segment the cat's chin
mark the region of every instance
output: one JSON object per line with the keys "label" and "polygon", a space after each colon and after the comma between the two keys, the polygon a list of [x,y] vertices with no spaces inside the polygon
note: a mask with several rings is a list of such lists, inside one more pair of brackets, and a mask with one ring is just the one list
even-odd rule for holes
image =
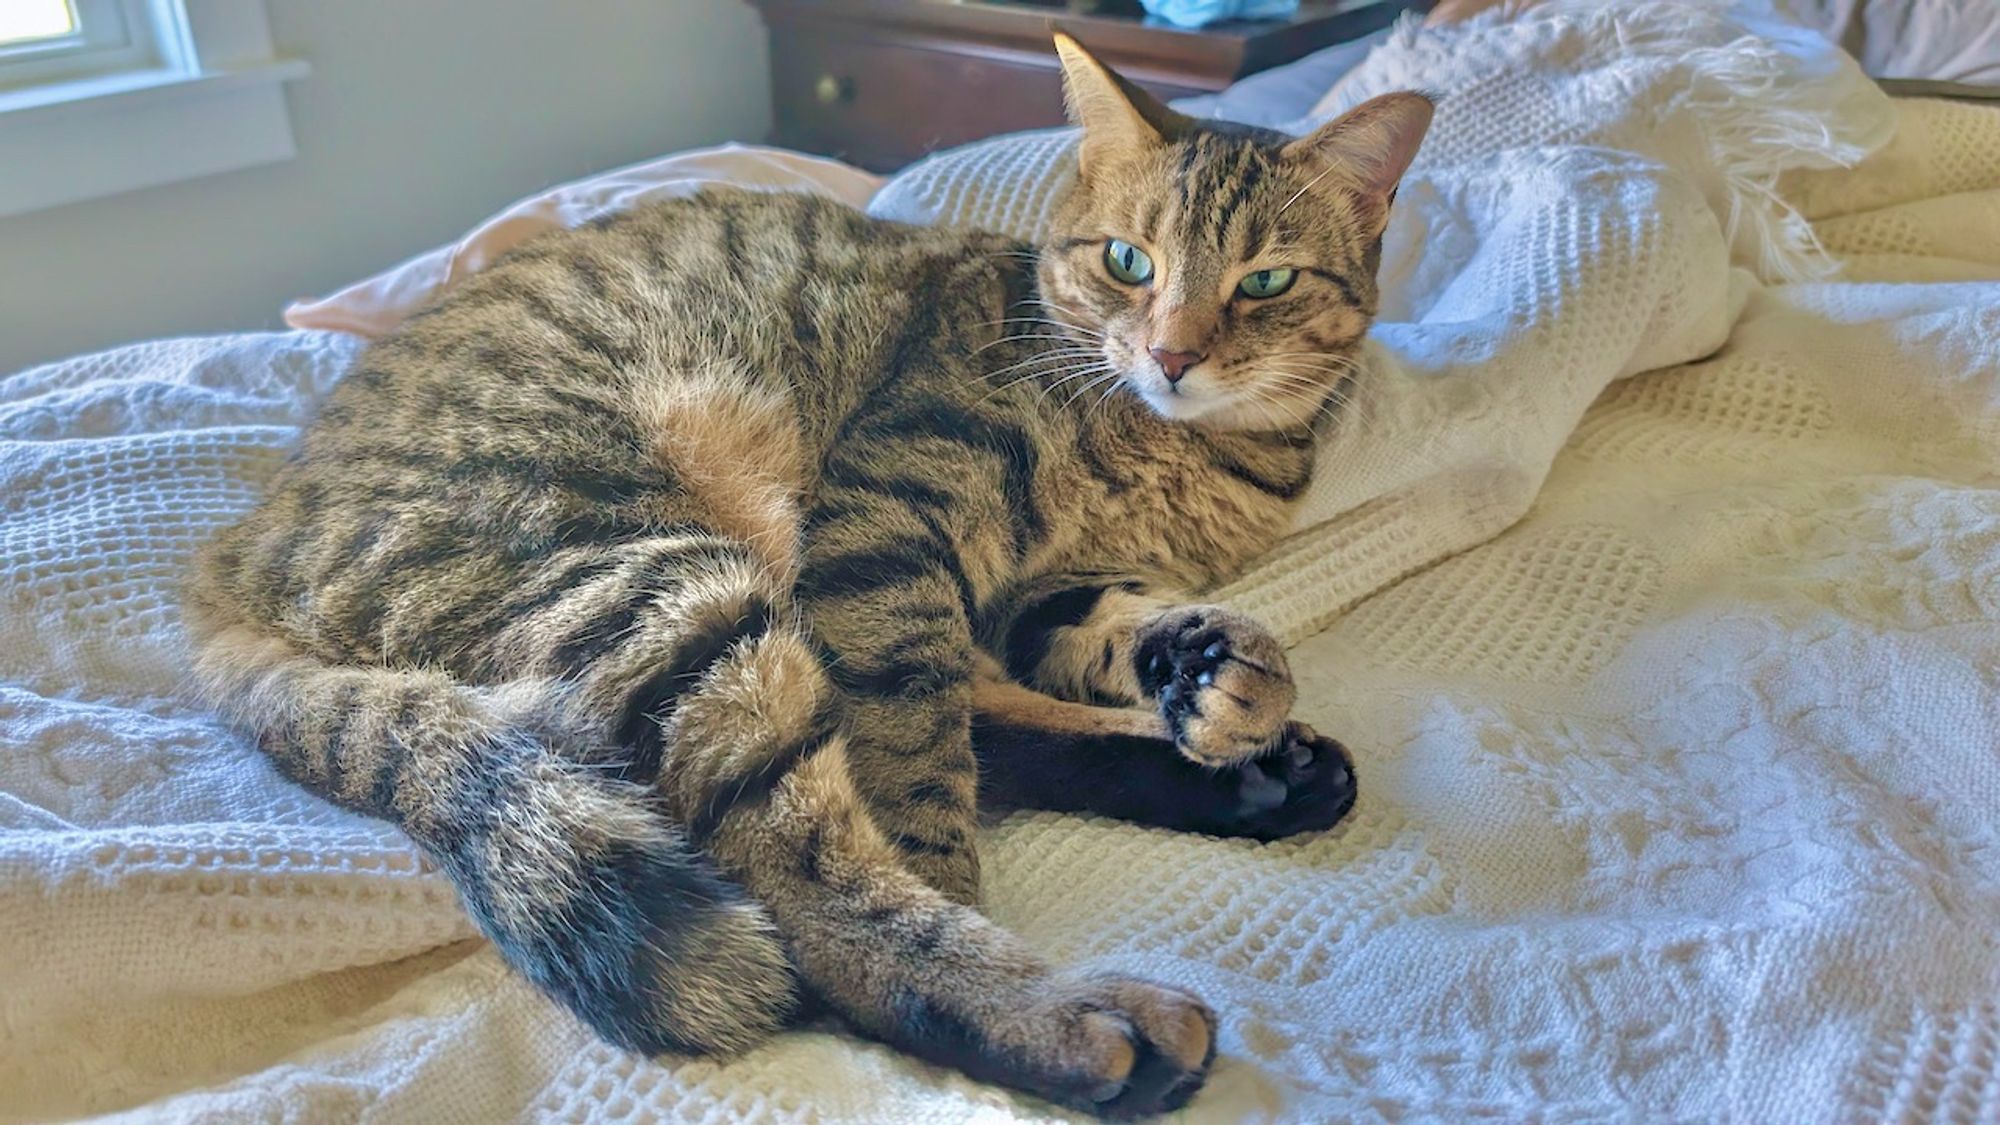
{"label": "cat's chin", "polygon": [[1195,422],[1223,430],[1238,428],[1230,418],[1230,414],[1236,414],[1227,399],[1204,395],[1197,398],[1191,394],[1175,394],[1169,390],[1136,390],[1139,399],[1148,409],[1171,422]]}
{"label": "cat's chin", "polygon": [[1209,397],[1197,398],[1189,395],[1135,388],[1135,393],[1153,412],[1170,421],[1185,422],[1210,419],[1224,403]]}
{"label": "cat's chin", "polygon": [[1206,429],[1222,431],[1271,429],[1274,419],[1271,411],[1247,406],[1230,397],[1216,396],[1195,397],[1190,395],[1146,390],[1135,390],[1136,395],[1154,412],[1169,421],[1180,423],[1197,423]]}

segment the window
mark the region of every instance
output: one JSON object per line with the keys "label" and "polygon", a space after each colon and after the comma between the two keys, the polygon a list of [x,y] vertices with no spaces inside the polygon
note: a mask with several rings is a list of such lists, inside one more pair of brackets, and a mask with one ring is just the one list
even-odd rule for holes
{"label": "window", "polygon": [[173,5],[157,5],[141,0],[0,0],[0,88],[13,88],[115,72],[182,64]]}
{"label": "window", "polygon": [[11,8],[0,8],[0,47],[12,47],[68,37],[77,31],[77,19],[66,0],[17,0]]}
{"label": "window", "polygon": [[262,0],[0,0],[0,169],[0,217],[289,158],[294,151],[283,85],[310,72],[304,61],[274,58]]}

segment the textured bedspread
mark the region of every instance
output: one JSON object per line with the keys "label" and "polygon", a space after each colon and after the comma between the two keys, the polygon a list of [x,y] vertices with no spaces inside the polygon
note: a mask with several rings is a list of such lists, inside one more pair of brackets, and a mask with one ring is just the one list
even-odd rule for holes
{"label": "textured bedspread", "polygon": [[[1356,415],[1301,532],[1231,595],[1289,631],[1308,717],[1355,747],[1364,796],[1333,833],[1261,847],[1044,814],[1014,816],[984,836],[988,910],[1054,957],[1113,965],[1196,988],[1222,1012],[1222,1058],[1188,1120],[1472,1119],[2000,1120],[2000,110],[1932,102],[1823,104],[1821,140],[1776,156],[1805,110],[1779,96],[1733,117],[1692,95],[1658,101],[1652,129],[1581,131],[1566,110],[1659,83],[1659,72],[1587,64],[1618,24],[1553,12],[1540,32],[1475,27],[1434,89],[1504,91],[1555,116],[1488,111],[1504,97],[1446,100],[1437,144],[1405,192],[1377,358],[1381,395]],[[1007,1121],[1060,1115],[825,1027],[787,1035],[737,1062],[634,1058],[603,1046],[504,969],[400,835],[285,786],[247,743],[174,699],[185,660],[173,584],[195,542],[248,504],[359,342],[330,333],[148,343],[0,378],[0,1120],[101,1114],[245,1120]],[[1337,97],[1421,74],[1428,45],[1388,43]],[[1856,173],[1815,172],[1843,145],[1880,150]],[[1700,47],[1784,66],[1757,36]],[[1558,121],[1553,130],[1504,135],[1519,120]]]}

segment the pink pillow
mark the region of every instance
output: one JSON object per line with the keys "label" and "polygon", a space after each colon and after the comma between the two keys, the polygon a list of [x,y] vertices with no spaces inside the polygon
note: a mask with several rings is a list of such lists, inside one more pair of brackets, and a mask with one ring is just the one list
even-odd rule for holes
{"label": "pink pillow", "polygon": [[884,179],[839,162],[768,147],[729,145],[677,154],[555,187],[513,205],[479,225],[455,244],[440,247],[321,299],[296,301],[285,310],[284,321],[293,328],[339,330],[370,338],[384,334],[456,282],[484,267],[509,249],[546,230],[579,226],[602,214],[624,210],[648,201],[691,195],[710,185],[732,185],[761,190],[814,192],[863,208]]}

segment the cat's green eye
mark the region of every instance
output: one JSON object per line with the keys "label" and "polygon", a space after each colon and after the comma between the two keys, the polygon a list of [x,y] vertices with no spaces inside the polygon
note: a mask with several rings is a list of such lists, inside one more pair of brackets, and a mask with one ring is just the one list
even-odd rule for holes
{"label": "cat's green eye", "polygon": [[1136,285],[1144,283],[1152,278],[1154,271],[1153,262],[1148,255],[1131,244],[1120,239],[1110,239],[1105,252],[1106,268],[1114,278],[1127,284]]}
{"label": "cat's green eye", "polygon": [[1282,294],[1292,286],[1296,278],[1296,271],[1290,268],[1276,268],[1256,271],[1243,278],[1238,287],[1240,295],[1254,299],[1268,299]]}

